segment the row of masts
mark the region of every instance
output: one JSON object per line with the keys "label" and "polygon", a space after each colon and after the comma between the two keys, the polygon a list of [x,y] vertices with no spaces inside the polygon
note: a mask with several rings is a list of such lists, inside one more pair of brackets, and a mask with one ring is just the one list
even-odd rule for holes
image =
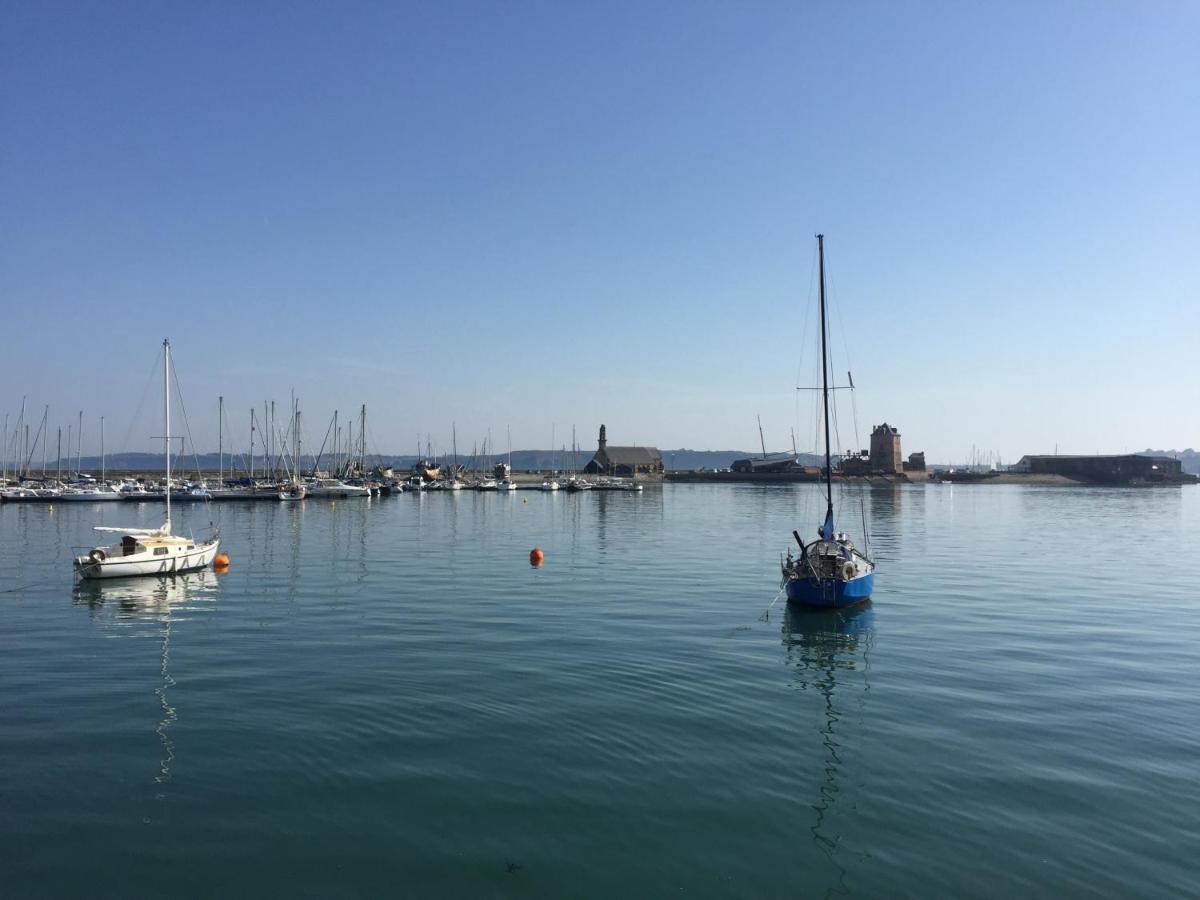
{"label": "row of masts", "polygon": [[[246,472],[251,481],[258,476],[276,478],[283,474],[296,481],[302,476],[301,435],[301,414],[298,398],[292,395],[290,421],[283,433],[279,431],[275,417],[275,401],[264,401],[262,419],[254,407],[249,410],[249,456]],[[343,426],[339,424],[340,410],[335,410],[320,447],[312,459],[311,475],[317,474],[328,449],[328,458],[334,473],[341,478],[365,473],[367,452],[366,407],[364,403],[359,410],[357,441],[355,433],[355,423],[352,418],[346,425],[347,433],[343,441]],[[223,484],[225,477],[224,432],[225,428],[224,397],[218,397],[218,481]],[[257,469],[258,451],[262,452],[262,470]],[[289,451],[277,453],[277,445]],[[230,475],[234,473],[232,453]]]}
{"label": "row of masts", "polygon": [[[336,409],[320,443],[305,464],[300,401],[293,395],[283,421],[279,421],[276,400],[264,400],[262,408],[252,407],[248,414],[248,454],[241,455],[226,446],[230,431],[224,397],[218,398],[218,483],[223,484],[228,476],[294,481],[327,471],[340,478],[366,475],[368,464],[367,404],[361,405],[356,416],[344,421]],[[78,412],[78,425],[66,425],[66,456],[63,451],[63,427],[57,428],[56,455],[50,460],[48,434],[49,408],[47,404],[37,424],[27,420],[27,398],[23,398],[15,427],[10,427],[10,415],[4,417],[0,470],[0,482],[8,483],[9,478],[30,480],[54,478],[64,484],[64,465],[68,481],[83,477],[84,411]],[[460,466],[457,445],[457,426],[452,422],[449,474],[453,477],[468,471],[489,472],[497,453],[491,432],[473,447],[467,466]],[[556,458],[556,472],[569,457],[573,471],[578,469],[578,449],[573,426],[571,451],[557,447],[553,425],[551,446]],[[186,453],[180,444],[177,452],[170,441],[182,441],[181,435],[168,439],[164,435],[164,449],[178,470],[186,467]],[[105,417],[99,417],[100,481],[107,482],[108,473],[105,440]],[[436,458],[432,435],[426,434],[423,455],[420,436],[417,442],[417,458],[431,461]],[[510,433],[506,453],[511,468],[512,450]],[[41,469],[33,463],[41,449]],[[236,465],[237,456],[242,456],[242,466]]]}
{"label": "row of masts", "polygon": [[[44,479],[48,469],[48,423],[49,405],[44,406],[43,414],[31,441],[30,424],[25,421],[26,398],[23,398],[20,413],[10,436],[10,416],[6,414],[4,420],[0,468],[0,481],[7,481],[10,476],[21,478],[33,478],[33,459],[41,446],[41,458],[40,472]],[[83,410],[78,413],[78,430],[71,424],[67,424],[67,465],[71,466],[71,459],[74,454],[76,474],[82,471],[83,419]],[[57,426],[55,466],[58,480],[62,481],[63,451],[63,426]],[[100,450],[102,479],[106,477],[106,465],[104,417],[99,418]],[[76,451],[72,455],[73,444]]]}

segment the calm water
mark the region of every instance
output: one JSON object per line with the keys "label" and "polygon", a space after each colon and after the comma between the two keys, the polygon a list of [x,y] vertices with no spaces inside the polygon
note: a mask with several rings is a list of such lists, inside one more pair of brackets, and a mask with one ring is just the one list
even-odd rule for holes
{"label": "calm water", "polygon": [[[1180,896],[1200,890],[1200,489],[1106,490],[928,485],[847,493],[845,523],[857,536],[865,512],[880,570],[874,604],[852,615],[790,614],[781,601],[761,619],[778,588],[777,565],[793,526],[813,534],[820,512],[810,489],[691,485],[632,495],[452,495],[181,509],[176,530],[217,518],[233,565],[228,574],[73,587],[68,558],[98,522],[157,525],[156,508],[0,506],[0,857],[4,895],[283,895],[536,896]],[[527,564],[534,544],[547,552],[543,569]]]}

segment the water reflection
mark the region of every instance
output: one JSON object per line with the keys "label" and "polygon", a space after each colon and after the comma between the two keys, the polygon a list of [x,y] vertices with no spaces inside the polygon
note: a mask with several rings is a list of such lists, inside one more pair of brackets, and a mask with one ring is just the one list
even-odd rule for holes
{"label": "water reflection", "polygon": [[[215,572],[202,571],[194,573],[156,578],[149,577],[103,580],[82,580],[74,588],[74,603],[87,606],[95,618],[107,608],[113,610],[120,624],[151,622],[161,624],[158,681],[154,691],[161,715],[154,728],[162,749],[153,783],[162,786],[170,781],[172,764],[175,758],[175,744],[169,730],[179,717],[167,694],[176,683],[169,671],[172,631],[180,610],[195,609],[198,602],[213,603],[219,594],[219,582]],[[164,800],[166,795],[161,788],[156,790],[155,799]]]}
{"label": "water reflection", "polygon": [[218,576],[209,570],[173,576],[82,580],[77,582],[73,591],[74,603],[88,607],[95,616],[107,608],[114,611],[119,621],[136,621],[169,622],[173,608],[191,607],[193,603],[208,603],[214,601],[220,593]]}
{"label": "water reflection", "polygon": [[841,792],[840,783],[845,765],[843,722],[849,711],[856,711],[860,719],[869,688],[870,655],[874,633],[874,611],[869,603],[854,609],[834,611],[814,611],[786,608],[782,628],[782,640],[786,653],[786,662],[793,670],[795,686],[801,690],[815,692],[821,699],[822,712],[819,732],[822,751],[822,774],[815,799],[810,805],[815,815],[810,830],[813,840],[837,871],[837,883],[828,889],[826,896],[849,893],[845,882],[846,870],[836,856],[842,836],[831,820]]}

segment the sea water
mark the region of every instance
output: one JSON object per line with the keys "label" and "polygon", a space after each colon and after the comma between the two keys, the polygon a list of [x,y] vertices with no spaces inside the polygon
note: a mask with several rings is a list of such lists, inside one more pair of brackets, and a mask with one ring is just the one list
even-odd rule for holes
{"label": "sea water", "polygon": [[[6,896],[412,896],[416,897],[1181,896],[1200,891],[1200,488],[1130,489],[925,485],[840,490],[839,522],[878,562],[875,599],[861,610],[832,614],[794,612],[778,599],[779,563],[793,528],[814,536],[823,503],[811,486],[669,485],[640,493],[434,493],[364,500],[178,506],[176,532],[206,534],[211,520],[233,562],[227,574],[73,584],[72,548],[94,544],[93,524],[159,525],[161,507],[120,503],[0,506],[0,891]],[[528,563],[533,546],[546,552],[540,569]]]}

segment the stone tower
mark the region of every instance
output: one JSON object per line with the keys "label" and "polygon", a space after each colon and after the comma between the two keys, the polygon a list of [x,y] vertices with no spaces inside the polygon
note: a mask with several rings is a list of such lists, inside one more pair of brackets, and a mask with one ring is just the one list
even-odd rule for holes
{"label": "stone tower", "polygon": [[869,461],[871,470],[895,473],[903,472],[903,464],[901,452],[900,434],[897,428],[886,423],[873,427],[870,442],[870,452]]}
{"label": "stone tower", "polygon": [[605,451],[607,442],[606,435],[606,426],[602,423],[599,431],[598,448],[601,453]]}

